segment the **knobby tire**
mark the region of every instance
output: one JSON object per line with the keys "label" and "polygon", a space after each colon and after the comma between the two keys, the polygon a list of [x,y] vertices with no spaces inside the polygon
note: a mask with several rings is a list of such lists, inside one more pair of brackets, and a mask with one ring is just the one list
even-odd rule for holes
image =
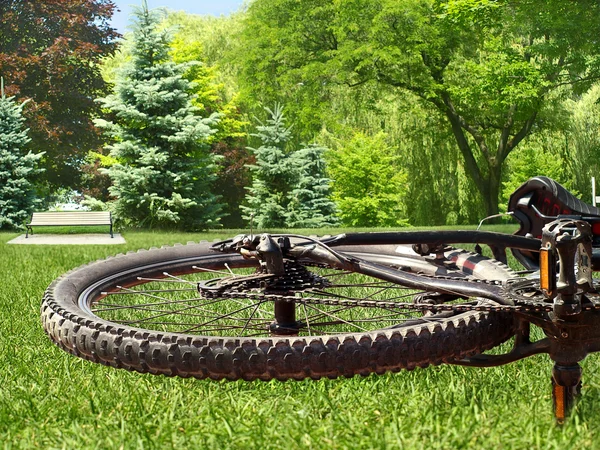
{"label": "knobby tire", "polygon": [[[63,349],[84,359],[109,366],[145,373],[213,379],[277,380],[365,375],[439,364],[482,352],[503,342],[513,335],[513,320],[510,315],[494,311],[472,311],[419,318],[394,326],[364,331],[335,332],[323,335],[289,336],[215,336],[192,333],[156,330],[111,321],[101,317],[93,308],[105,298],[103,292],[118,285],[133,286],[142,283],[138,278],[161,278],[166,273],[186,274],[195,266],[224,270],[225,263],[232,268],[254,265],[236,254],[221,254],[210,251],[208,242],[148,250],[116,256],[80,267],[55,280],[46,291],[41,308],[43,326],[50,339]],[[504,279],[515,275],[508,268],[495,261],[457,249],[453,254],[461,275],[478,272],[481,279],[490,275]],[[399,256],[390,245],[384,249],[366,246],[352,249],[357,254],[405,269],[415,266],[419,272],[430,265],[424,258]]]}

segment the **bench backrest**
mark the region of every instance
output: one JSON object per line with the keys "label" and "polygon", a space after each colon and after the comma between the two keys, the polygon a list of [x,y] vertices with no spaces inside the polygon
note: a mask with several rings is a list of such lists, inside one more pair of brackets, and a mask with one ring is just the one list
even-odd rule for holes
{"label": "bench backrest", "polygon": [[112,225],[111,213],[107,211],[76,211],[74,212],[33,212],[29,225]]}

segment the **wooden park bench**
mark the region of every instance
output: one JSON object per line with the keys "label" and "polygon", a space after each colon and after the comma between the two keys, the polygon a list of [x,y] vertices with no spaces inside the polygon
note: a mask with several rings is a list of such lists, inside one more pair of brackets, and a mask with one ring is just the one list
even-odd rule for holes
{"label": "wooden park bench", "polygon": [[37,226],[93,226],[106,225],[110,226],[110,231],[111,239],[113,236],[113,227],[111,213],[107,211],[72,211],[68,212],[34,212],[29,223],[26,224],[27,229],[26,234],[26,239],[29,233],[33,234],[32,227]]}

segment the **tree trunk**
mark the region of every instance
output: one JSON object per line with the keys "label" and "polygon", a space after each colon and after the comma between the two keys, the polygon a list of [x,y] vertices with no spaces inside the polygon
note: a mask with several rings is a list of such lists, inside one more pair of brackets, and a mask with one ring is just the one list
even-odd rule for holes
{"label": "tree trunk", "polygon": [[490,216],[498,213],[499,209],[498,205],[499,199],[502,167],[502,163],[495,160],[485,153],[485,148],[481,149],[484,153],[487,170],[482,172],[474,156],[468,140],[465,135],[460,116],[454,110],[450,102],[445,102],[447,107],[445,112],[451,124],[452,130],[464,160],[466,171],[473,181],[482,198],[485,209],[486,216]]}
{"label": "tree trunk", "polygon": [[502,162],[495,163],[487,160],[489,177],[487,181],[487,195],[483,198],[486,211],[486,216],[494,215],[499,213],[499,202],[502,171]]}

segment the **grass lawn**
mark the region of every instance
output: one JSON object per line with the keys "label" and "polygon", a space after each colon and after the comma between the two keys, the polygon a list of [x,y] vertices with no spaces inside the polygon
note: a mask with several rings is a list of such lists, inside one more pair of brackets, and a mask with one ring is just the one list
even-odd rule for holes
{"label": "grass lawn", "polygon": [[347,379],[292,382],[216,382],[145,375],[109,368],[79,359],[57,348],[44,334],[39,320],[39,306],[44,290],[53,279],[72,268],[93,260],[135,249],[235,235],[234,231],[200,234],[136,232],[122,232],[128,243],[120,246],[63,246],[5,245],[18,233],[0,233],[0,264],[3,270],[0,286],[0,444],[6,448],[195,448],[286,449],[290,448],[423,449],[484,448],[528,449],[600,448],[600,407],[599,357],[592,355],[583,362],[584,373],[583,396],[572,416],[563,427],[555,427],[551,407],[550,375],[551,363],[547,356],[540,355],[499,368],[482,369],[442,366],[394,374]]}

